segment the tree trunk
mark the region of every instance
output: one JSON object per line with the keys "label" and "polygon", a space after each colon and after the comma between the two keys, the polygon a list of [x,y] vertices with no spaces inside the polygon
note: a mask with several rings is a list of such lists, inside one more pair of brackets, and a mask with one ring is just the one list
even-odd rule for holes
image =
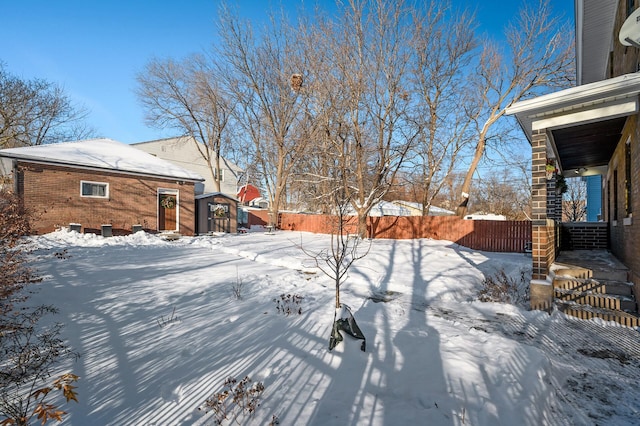
{"label": "tree trunk", "polygon": [[467,214],[472,178],[483,155],[486,143],[484,136],[481,136],[478,142],[473,159],[467,172],[461,189],[461,195],[460,202],[456,210],[456,215],[462,219]]}

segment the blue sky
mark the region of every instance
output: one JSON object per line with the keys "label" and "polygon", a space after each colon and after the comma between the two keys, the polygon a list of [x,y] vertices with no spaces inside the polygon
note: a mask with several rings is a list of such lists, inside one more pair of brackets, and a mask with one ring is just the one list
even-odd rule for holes
{"label": "blue sky", "polygon": [[[144,113],[135,96],[135,75],[142,70],[146,62],[153,57],[166,57],[181,58],[189,54],[207,49],[215,40],[215,23],[219,0],[155,1],[110,0],[103,1],[83,0],[0,0],[2,19],[0,27],[0,61],[4,62],[8,72],[26,79],[39,78],[61,85],[74,103],[84,105],[90,112],[87,121],[102,136],[128,143],[150,140],[173,135],[145,126],[143,117]],[[506,20],[516,12],[521,2],[514,0],[479,1],[475,0],[453,0],[456,4],[477,10],[479,20],[485,30],[500,32]],[[263,19],[272,3],[266,0],[235,0],[247,18],[258,20]],[[573,0],[553,0],[554,11],[573,17]],[[282,2],[297,7],[302,1]]]}

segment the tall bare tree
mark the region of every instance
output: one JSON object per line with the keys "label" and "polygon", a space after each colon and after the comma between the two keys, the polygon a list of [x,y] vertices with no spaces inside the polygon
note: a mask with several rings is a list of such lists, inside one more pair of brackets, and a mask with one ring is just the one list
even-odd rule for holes
{"label": "tall bare tree", "polygon": [[146,112],[146,122],[155,127],[163,129],[170,128],[176,130],[180,135],[188,137],[192,140],[201,156],[206,162],[217,191],[220,192],[222,179],[221,168],[223,144],[233,114],[234,104],[229,92],[223,85],[224,81],[219,70],[222,64],[215,61],[214,57],[208,58],[203,55],[192,55],[181,61],[154,59],[148,62],[143,71],[137,75],[138,88],[137,95]]}
{"label": "tall bare tree", "polygon": [[459,156],[473,141],[472,122],[479,110],[478,105],[479,97],[475,95],[476,88],[468,77],[470,64],[474,57],[477,43],[474,33],[474,17],[467,12],[457,13],[451,7],[449,2],[431,2],[416,10],[413,20],[412,59],[410,73],[412,84],[414,110],[410,116],[418,131],[418,138],[412,160],[412,177],[420,186],[418,198],[423,207],[423,214],[427,215],[433,200],[443,188],[448,177],[459,163]]}
{"label": "tall bare tree", "polygon": [[408,92],[407,70],[409,59],[409,9],[403,1],[378,0],[360,1],[350,0],[339,11],[340,19],[332,21],[318,19],[319,25],[314,36],[317,48],[323,50],[316,55],[323,67],[316,69],[313,91],[313,113],[316,119],[318,143],[325,147],[330,167],[323,177],[331,182],[330,189],[343,191],[357,215],[360,236],[366,235],[366,219],[373,206],[384,197],[405,160],[417,136],[416,128],[409,125],[407,116],[410,99]]}
{"label": "tall bare tree", "polygon": [[94,130],[86,126],[84,120],[87,115],[87,111],[80,107],[74,105],[61,87],[41,79],[26,80],[10,74],[5,68],[4,64],[0,61],[0,149],[5,148],[39,145],[69,140],[83,139],[93,134]]}
{"label": "tall bare tree", "polygon": [[237,102],[238,121],[245,133],[255,146],[256,163],[260,166],[264,186],[268,194],[271,225],[276,222],[278,212],[285,200],[287,183],[296,165],[303,154],[308,140],[299,138],[300,133],[294,131],[303,117],[305,93],[304,84],[306,65],[297,40],[298,29],[289,23],[284,14],[272,13],[270,24],[261,30],[260,37],[255,37],[250,23],[242,21],[227,8],[223,8],[220,16],[219,31],[222,41],[218,54],[229,66],[228,78]]}
{"label": "tall bare tree", "polygon": [[476,143],[474,155],[466,174],[456,212],[460,217],[466,214],[471,188],[472,180],[489,142],[495,134],[497,121],[505,115],[506,109],[516,102],[546,91],[571,86],[573,79],[573,46],[572,31],[568,25],[552,14],[549,0],[539,0],[534,6],[525,1],[519,15],[505,30],[506,51],[501,50],[496,43],[486,42],[475,75],[482,103],[475,125],[476,133]]}

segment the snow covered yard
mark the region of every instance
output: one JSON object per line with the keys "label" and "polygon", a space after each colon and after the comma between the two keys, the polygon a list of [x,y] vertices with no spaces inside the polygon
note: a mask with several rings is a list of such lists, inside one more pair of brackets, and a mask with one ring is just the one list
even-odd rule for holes
{"label": "snow covered yard", "polygon": [[[61,308],[56,320],[65,323],[64,336],[82,356],[77,363],[63,366],[81,377],[78,388],[80,402],[63,407],[70,412],[65,425],[214,425],[214,417],[199,410],[206,398],[221,390],[225,378],[250,379],[265,384],[260,406],[253,417],[240,417],[240,424],[267,425],[276,417],[281,425],[393,425],[414,424],[447,425],[637,424],[640,412],[640,335],[637,331],[606,323],[578,321],[557,313],[530,312],[512,305],[478,302],[474,298],[484,276],[502,269],[516,277],[532,260],[520,254],[476,252],[445,241],[419,240],[407,241],[373,240],[370,253],[353,267],[341,293],[341,301],[350,306],[367,340],[366,352],[360,351],[360,342],[348,337],[330,353],[328,343],[334,311],[334,289],[331,280],[316,270],[312,260],[299,249],[318,251],[329,246],[329,236],[295,232],[262,233],[186,238],[171,242],[146,234],[107,238],[62,231],[34,238],[33,265],[45,279],[32,300]],[[299,295],[301,313],[283,314],[276,308],[285,304],[281,295]]]}

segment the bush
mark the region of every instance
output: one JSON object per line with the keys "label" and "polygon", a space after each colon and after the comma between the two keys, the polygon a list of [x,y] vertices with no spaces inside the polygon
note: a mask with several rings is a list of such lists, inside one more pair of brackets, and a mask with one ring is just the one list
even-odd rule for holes
{"label": "bush", "polygon": [[302,311],[301,304],[303,297],[297,294],[286,294],[282,293],[279,298],[273,299],[276,304],[276,308],[277,312],[288,316],[292,314],[296,314],[301,315]]}
{"label": "bush", "polygon": [[29,233],[29,212],[25,210],[18,197],[6,191],[0,191],[0,284],[0,394],[0,416],[4,417],[0,425],[27,425],[32,417],[37,417],[42,424],[50,420],[61,420],[65,413],[49,401],[51,391],[56,390],[61,392],[67,401],[78,399],[73,384],[79,378],[72,374],[64,374],[50,383],[51,373],[55,365],[62,359],[79,357],[59,338],[62,327],[61,323],[46,327],[39,326],[40,320],[46,315],[57,312],[55,307],[45,305],[34,307],[28,305],[28,296],[27,287],[41,280],[27,265],[26,250],[23,237]]}
{"label": "bush", "polygon": [[264,390],[264,386],[261,382],[253,383],[249,377],[245,376],[242,380],[238,381],[232,376],[225,380],[222,390],[214,394],[206,400],[202,408],[198,408],[207,414],[212,411],[216,424],[221,425],[226,420],[238,422],[237,418],[242,415],[252,416],[260,405],[259,401]]}
{"label": "bush", "polygon": [[486,276],[483,280],[482,286],[477,295],[479,300],[483,302],[491,302],[520,304],[525,303],[529,298],[528,288],[527,269],[521,269],[518,278],[514,278],[506,274],[502,268],[493,275]]}

